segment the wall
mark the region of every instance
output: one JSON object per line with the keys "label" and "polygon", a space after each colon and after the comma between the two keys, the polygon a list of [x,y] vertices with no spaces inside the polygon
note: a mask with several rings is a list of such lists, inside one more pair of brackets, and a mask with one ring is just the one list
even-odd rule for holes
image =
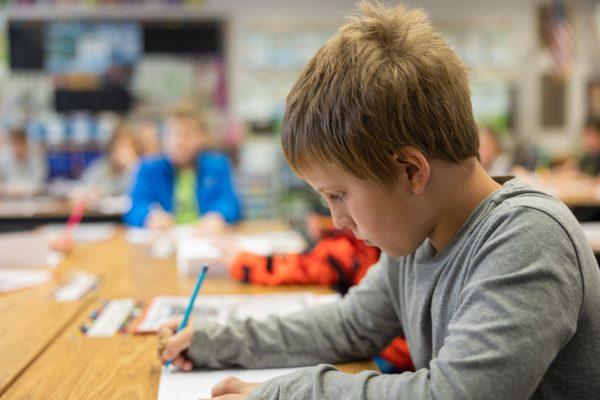
{"label": "wall", "polygon": [[[408,5],[425,8],[434,20],[442,22],[461,22],[481,24],[490,23],[507,23],[513,27],[514,68],[511,72],[517,89],[516,135],[528,137],[551,150],[558,150],[571,145],[577,135],[585,117],[585,90],[588,77],[599,73],[599,68],[596,62],[599,54],[598,34],[592,20],[596,4],[595,0],[570,0],[566,2],[572,11],[575,44],[577,52],[574,72],[568,88],[567,127],[561,132],[543,131],[539,125],[540,91],[540,78],[543,71],[549,69],[550,61],[548,55],[539,49],[537,34],[537,8],[541,1],[519,0],[454,0],[450,2],[443,0],[407,0]],[[245,65],[242,60],[244,36],[249,26],[262,23],[296,23],[302,21],[309,21],[335,26],[341,23],[345,14],[354,7],[354,2],[350,0],[307,0],[303,1],[281,0],[207,0],[200,14],[223,17],[229,21],[228,33],[230,89],[233,113],[239,112],[243,94],[242,90]]]}

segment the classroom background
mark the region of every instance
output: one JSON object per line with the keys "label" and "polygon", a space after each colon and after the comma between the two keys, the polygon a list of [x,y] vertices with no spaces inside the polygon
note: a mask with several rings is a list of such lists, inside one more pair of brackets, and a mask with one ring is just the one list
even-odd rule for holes
{"label": "classroom background", "polygon": [[[2,155],[2,194],[5,199],[44,197],[37,210],[33,202],[12,204],[0,213],[7,217],[44,213],[50,198],[72,198],[78,186],[104,186],[84,174],[94,162],[108,152],[109,142],[120,124],[126,123],[138,141],[137,158],[160,153],[166,109],[185,101],[203,115],[214,147],[230,156],[245,219],[283,218],[298,224],[312,199],[303,184],[290,173],[279,150],[278,136],[286,94],[304,65],[334,31],[354,1],[319,2],[252,1],[252,5],[239,1],[21,1],[5,2],[0,19],[0,151]],[[536,172],[543,175],[557,168],[577,167],[582,157],[598,158],[594,139],[585,140],[586,125],[600,119],[600,72],[595,61],[599,51],[600,8],[595,1],[531,2],[458,1],[451,8],[443,1],[426,0],[407,3],[427,10],[445,37],[470,68],[474,112],[479,123],[488,127],[482,161],[493,172],[507,173],[516,165],[521,173]],[[89,210],[118,219],[127,206],[127,186],[105,188]],[[24,160],[14,163],[20,139]],[[597,160],[585,171],[592,175],[600,170]],[[547,185],[553,191],[558,184],[553,181]],[[538,183],[540,176],[526,176]],[[22,130],[22,140],[13,131]]]}
{"label": "classroom background", "polygon": [[[204,291],[219,298],[208,298],[197,312],[225,318],[236,312],[241,316],[292,311],[330,299],[335,292],[343,295],[378,257],[349,237],[329,236],[333,228],[323,201],[288,168],[278,143],[286,95],[307,62],[334,32],[357,3],[353,0],[146,0],[0,0],[0,252],[0,304],[2,325],[13,328],[0,338],[0,389],[0,397],[25,398],[156,398],[161,377],[154,351],[155,338],[140,333],[154,332],[165,315],[183,311],[201,262],[216,260],[231,267],[212,271]],[[600,63],[600,3],[594,0],[454,0],[409,0],[405,4],[425,9],[444,37],[469,67],[473,109],[481,131],[480,160],[491,175],[513,175],[563,200],[579,219],[593,248],[600,255]],[[134,222],[127,217],[135,205],[140,166],[169,152],[165,146],[175,129],[172,119],[183,114],[203,132],[203,151],[210,150],[225,160],[236,209],[225,221],[210,221],[200,229],[178,215],[168,227]],[[323,270],[331,267],[310,249],[339,249],[339,239],[360,257],[360,274],[340,278]],[[270,254],[307,254],[292,266],[312,265],[302,278],[271,274]],[[373,366],[359,363],[342,367],[351,372]],[[223,250],[234,241],[242,259]],[[133,378],[122,372],[140,367],[143,371]],[[125,347],[136,357],[116,359]],[[182,184],[173,196],[195,190]],[[114,338],[110,341],[89,341],[95,336]],[[219,237],[220,243],[210,242],[206,236]],[[110,370],[105,377],[92,371]],[[252,294],[267,296],[249,301]],[[198,208],[191,215],[201,218]]]}

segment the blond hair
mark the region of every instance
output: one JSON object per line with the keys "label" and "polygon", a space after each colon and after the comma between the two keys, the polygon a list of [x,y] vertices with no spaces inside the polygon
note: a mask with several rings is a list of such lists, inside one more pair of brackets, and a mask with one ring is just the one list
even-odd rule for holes
{"label": "blond hair", "polygon": [[115,151],[117,145],[122,139],[129,140],[136,155],[139,156],[142,154],[140,141],[137,135],[135,130],[131,124],[126,122],[120,122],[113,132],[107,144],[106,149],[107,153],[111,153]]}
{"label": "blond hair", "polygon": [[183,102],[178,103],[172,107],[167,111],[166,118],[189,121],[197,127],[198,131],[206,134],[208,133],[208,129],[205,118],[202,113],[199,109],[194,103],[190,102]]}
{"label": "blond hair", "polygon": [[401,5],[391,8],[379,4],[361,2],[359,8],[362,13],[352,16],[309,62],[288,95],[282,129],[282,147],[292,169],[300,174],[303,168],[316,163],[331,163],[358,178],[383,183],[388,182],[394,175],[391,153],[405,146],[411,146],[423,152],[426,157],[458,162],[478,155],[478,131],[472,114],[467,69],[460,59],[433,28],[425,13],[417,9],[408,9]]}

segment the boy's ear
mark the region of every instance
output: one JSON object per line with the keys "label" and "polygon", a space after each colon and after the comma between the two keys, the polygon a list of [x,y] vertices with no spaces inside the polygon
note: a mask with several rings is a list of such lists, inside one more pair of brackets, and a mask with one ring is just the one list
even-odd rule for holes
{"label": "boy's ear", "polygon": [[424,191],[430,175],[430,163],[422,152],[413,147],[406,146],[392,152],[392,156],[400,171],[401,177],[402,179],[406,180],[412,192],[416,195],[421,195]]}

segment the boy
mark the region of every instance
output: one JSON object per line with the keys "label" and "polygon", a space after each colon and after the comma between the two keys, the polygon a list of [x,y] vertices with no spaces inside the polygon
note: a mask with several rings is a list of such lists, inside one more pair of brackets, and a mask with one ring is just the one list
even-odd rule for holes
{"label": "boy", "polygon": [[125,222],[133,226],[142,226],[153,229],[167,229],[178,223],[195,223],[200,217],[200,223],[208,227],[216,227],[239,220],[240,216],[240,204],[232,183],[231,172],[228,159],[224,155],[205,151],[207,136],[196,114],[182,108],[171,113],[166,122],[166,135],[164,143],[166,156],[149,158],[141,163],[131,194],[132,207],[125,217]]}
{"label": "boy", "polygon": [[288,96],[282,134],[283,150],[293,169],[328,200],[336,226],[351,228],[356,236],[382,249],[381,259],[342,301],[283,317],[217,324],[206,319],[172,337],[176,320],[161,328],[162,360],[175,357],[175,364],[186,370],[195,367],[221,368],[236,365],[249,368],[335,363],[369,357],[383,349],[394,336],[405,336],[417,371],[388,376],[369,371],[353,375],[340,372],[330,365],[318,365],[256,385],[229,378],[213,388],[213,397],[224,399],[452,399],[597,398],[600,393],[600,273],[590,248],[571,213],[557,200],[514,180],[499,183],[488,176],[477,160],[478,136],[472,114],[466,67],[433,30],[423,11],[362,4],[363,15],[352,18],[311,60]]}

